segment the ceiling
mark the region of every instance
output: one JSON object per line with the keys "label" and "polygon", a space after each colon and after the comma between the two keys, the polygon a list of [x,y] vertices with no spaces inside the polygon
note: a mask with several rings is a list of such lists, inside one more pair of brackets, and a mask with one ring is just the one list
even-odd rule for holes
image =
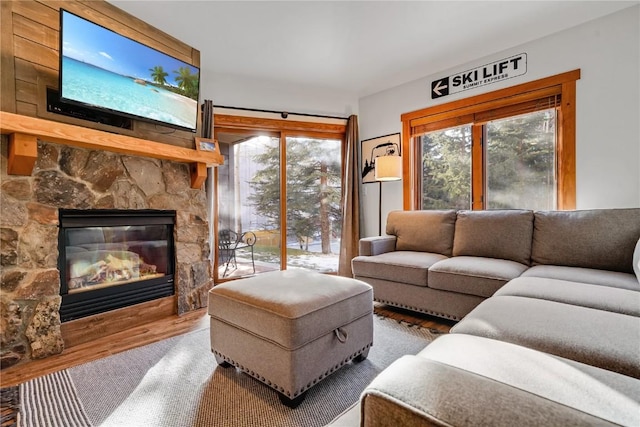
{"label": "ceiling", "polygon": [[296,84],[349,92],[361,97],[457,66],[597,18],[640,3],[639,1],[398,1],[208,1],[108,0],[114,5],[201,51],[201,67],[204,72],[233,75],[280,83]]}

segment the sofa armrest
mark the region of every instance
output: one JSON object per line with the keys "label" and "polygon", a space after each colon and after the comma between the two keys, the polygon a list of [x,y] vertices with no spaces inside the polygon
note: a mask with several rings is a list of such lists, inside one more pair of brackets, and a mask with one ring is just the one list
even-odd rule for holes
{"label": "sofa armrest", "polygon": [[375,236],[371,237],[363,238],[359,240],[359,255],[364,256],[372,256],[394,251],[396,243],[396,236]]}

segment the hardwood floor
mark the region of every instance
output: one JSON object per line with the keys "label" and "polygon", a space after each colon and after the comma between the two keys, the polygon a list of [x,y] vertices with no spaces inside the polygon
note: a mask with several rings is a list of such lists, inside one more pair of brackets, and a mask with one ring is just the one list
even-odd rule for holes
{"label": "hardwood floor", "polygon": [[[210,323],[206,308],[191,312],[181,316],[174,315],[164,319],[129,329],[95,340],[77,345],[64,350],[61,354],[23,364],[0,371],[0,387],[6,387],[16,385],[25,381],[63,369],[78,365],[184,333],[208,327]],[[448,332],[455,322],[376,303],[374,308],[376,313],[384,316],[444,332]]]}
{"label": "hardwood floor", "polygon": [[180,316],[174,315],[158,321],[142,325],[74,346],[64,350],[61,354],[19,365],[0,371],[0,386],[5,387],[21,383],[36,377],[88,362],[177,335],[209,326],[208,317],[206,307]]}
{"label": "hardwood floor", "polygon": [[378,303],[374,303],[374,311],[377,313],[393,319],[403,321],[421,326],[421,327],[433,329],[443,332],[447,332],[458,322],[451,320],[449,320],[412,311],[394,307]]}

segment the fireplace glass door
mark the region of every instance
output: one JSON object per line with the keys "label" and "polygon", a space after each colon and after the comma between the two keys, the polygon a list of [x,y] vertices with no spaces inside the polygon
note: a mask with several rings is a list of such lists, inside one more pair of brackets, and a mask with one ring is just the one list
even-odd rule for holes
{"label": "fireplace glass door", "polygon": [[72,228],[66,230],[66,257],[67,287],[68,293],[74,293],[121,285],[137,281],[162,277],[169,273],[167,225],[139,225],[128,226]]}
{"label": "fireplace glass door", "polygon": [[62,303],[60,312],[63,321],[98,313],[174,294],[173,276],[174,272],[174,252],[173,231],[176,211],[137,210],[133,211],[109,210],[60,210],[59,257]]}

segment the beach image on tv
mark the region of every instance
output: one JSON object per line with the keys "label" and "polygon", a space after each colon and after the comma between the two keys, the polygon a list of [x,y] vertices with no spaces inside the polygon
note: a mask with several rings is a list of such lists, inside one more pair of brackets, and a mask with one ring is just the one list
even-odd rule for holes
{"label": "beach image on tv", "polygon": [[62,24],[61,35],[62,39],[61,78],[61,98],[100,108],[193,130],[196,130],[198,108],[199,72],[198,68],[83,19],[66,11],[62,11]]}

